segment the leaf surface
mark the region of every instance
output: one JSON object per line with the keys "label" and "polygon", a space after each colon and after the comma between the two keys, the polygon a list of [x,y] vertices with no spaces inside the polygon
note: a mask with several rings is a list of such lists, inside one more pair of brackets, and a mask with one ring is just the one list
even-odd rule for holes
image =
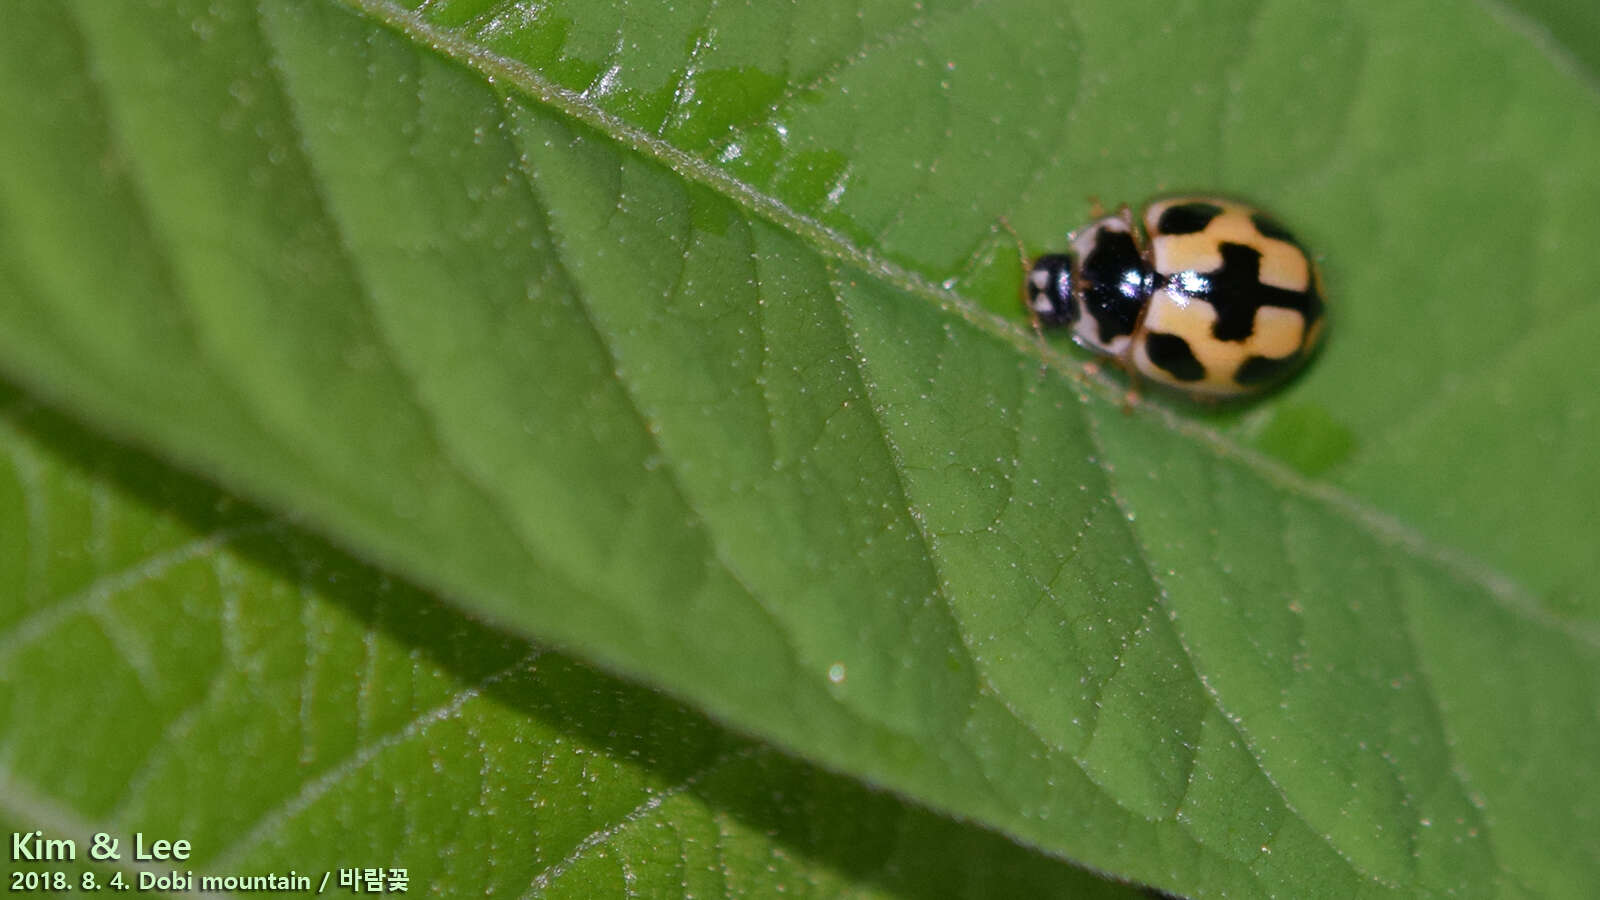
{"label": "leaf surface", "polygon": [[[1094,867],[1189,894],[1564,896],[1595,880],[1597,827],[1570,798],[1595,795],[1599,679],[1588,448],[1600,421],[1582,378],[1585,307],[1569,249],[1594,231],[1594,93],[1482,10],[1299,11],[1272,3],[1229,12],[1011,5],[593,6],[434,3],[415,14],[388,3],[287,0],[260,5],[23,3],[6,13],[0,189],[0,364],[38,395],[301,519],[345,546],[499,621],[687,700],[720,720],[836,770]],[[1017,264],[999,216],[1033,240],[1077,225],[1080,195],[1135,199],[1153,189],[1203,185],[1268,198],[1326,254],[1340,331],[1308,375],[1253,409],[1206,415],[1160,398],[1124,416],[1116,388],[1026,332],[1013,308]],[[1239,52],[1186,56],[1182,72],[1121,64],[1159,56],[1172,36]],[[1485,55],[1506,65],[1491,85],[1470,77]]]}
{"label": "leaf surface", "polygon": [[[313,537],[138,454],[92,437],[4,390],[0,430],[0,525],[16,552],[0,569],[11,597],[0,631],[0,719],[5,763],[0,768],[0,824],[78,842],[77,865],[11,860],[15,873],[70,871],[74,891],[87,869],[105,891],[117,872],[129,888],[176,870],[231,877],[299,873],[338,892],[341,870],[404,869],[408,893],[561,897],[755,895],[883,897],[985,896],[1134,897],[1134,891],[784,756],[772,748],[734,735],[675,703],[488,627],[329,548]],[[192,858],[166,864],[134,860],[134,832],[148,850],[157,839],[190,841]],[[95,862],[87,854],[95,831],[120,841],[118,862]]]}

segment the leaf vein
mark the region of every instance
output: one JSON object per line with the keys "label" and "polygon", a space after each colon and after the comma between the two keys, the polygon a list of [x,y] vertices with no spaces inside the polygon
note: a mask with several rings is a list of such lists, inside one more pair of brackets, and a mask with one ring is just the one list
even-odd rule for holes
{"label": "leaf vein", "polygon": [[581,839],[565,857],[537,873],[521,896],[525,900],[538,896],[548,889],[552,883],[591,851],[610,842],[629,826],[653,813],[669,800],[695,788],[698,784],[730,764],[751,759],[767,751],[759,745],[745,745],[722,753],[669,787],[651,792],[648,798],[610,824],[593,832]]}
{"label": "leaf vein", "polygon": [[149,556],[115,572],[100,576],[89,584],[49,605],[41,606],[0,634],[0,661],[45,636],[78,613],[89,611],[113,597],[160,577],[177,566],[204,557],[241,538],[266,531],[281,524],[279,520],[269,519],[219,529],[189,541],[165,552]]}
{"label": "leaf vein", "polygon": [[[1376,884],[1394,887],[1372,873],[1368,873],[1338,847],[1329,836],[1315,828],[1297,808],[1284,788],[1266,767],[1255,744],[1244,731],[1241,718],[1230,713],[1214,685],[1207,678],[1174,613],[1168,592],[1151,560],[1142,538],[1136,529],[1129,526],[1129,536],[1147,576],[1157,590],[1159,606],[1167,611],[1166,622],[1189,664],[1190,670],[1215,709],[1236,733],[1258,770],[1272,787],[1287,810],[1324,844],[1359,877]],[[1098,418],[1091,414],[1086,417],[1088,424],[1087,431],[1099,457],[1106,459],[1106,448],[1098,432]],[[1113,486],[1109,493],[1127,521],[1135,521],[1131,510]],[[1259,880],[1260,876],[1253,865],[1250,870]],[[1108,483],[1112,477],[1108,470],[1106,476]]]}
{"label": "leaf vein", "polygon": [[[710,562],[715,562],[752,601],[782,638],[790,656],[789,663],[793,671],[805,671],[800,662],[801,652],[779,615],[730,560],[704,514],[680,480],[658,435],[660,430],[654,417],[645,410],[625,374],[625,370],[615,348],[596,320],[587,295],[578,284],[565,260],[565,242],[556,233],[554,217],[549,215],[549,205],[538,186],[539,172],[525,156],[520,156],[517,170],[526,189],[545,212],[546,229],[553,235],[560,257],[557,264],[562,268],[590,334],[605,354],[619,391],[636,422],[656,453],[668,463],[661,468],[674,494],[694,516],[703,529],[712,557],[702,569],[702,578],[709,577]],[[513,102],[510,97],[501,97],[504,104]]]}
{"label": "leaf vein", "polygon": [[[843,233],[793,209],[776,198],[598,107],[587,93],[574,92],[551,83],[532,67],[496,54],[434,26],[384,0],[342,0],[373,21],[438,50],[487,78],[514,84],[532,100],[600,130],[621,145],[660,162],[683,177],[706,186],[801,238],[824,256],[858,268],[922,299],[1017,348],[1021,353],[1070,374],[1105,399],[1120,403],[1124,388],[1108,375],[1086,376],[1072,357],[1052,347],[1039,345],[1032,334],[1015,321],[990,313],[965,296],[932,283],[924,276],[861,247]],[[1280,488],[1313,499],[1381,536],[1390,545],[1441,563],[1462,578],[1485,586],[1501,605],[1518,616],[1543,624],[1592,647],[1600,647],[1600,628],[1595,633],[1548,615],[1518,582],[1454,549],[1430,540],[1397,520],[1330,486],[1312,482],[1282,464],[1239,445],[1207,425],[1197,423],[1151,402],[1142,406],[1157,423],[1216,455],[1253,469]]]}
{"label": "leaf vein", "polygon": [[356,745],[347,755],[320,775],[301,784],[300,789],[264,812],[241,830],[239,837],[216,853],[213,869],[220,870],[237,865],[246,853],[348,779],[357,774],[387,750],[423,736],[432,725],[458,717],[466,705],[492,687],[514,676],[532,671],[534,662],[545,652],[543,648],[535,647],[517,661],[458,691],[447,700],[416,715],[400,728]]}
{"label": "leaf vein", "polygon": [[[413,371],[385,323],[371,277],[362,264],[364,257],[353,249],[348,225],[336,211],[337,207],[328,196],[328,177],[311,151],[301,109],[293,101],[295,93],[285,81],[283,50],[272,40],[270,30],[262,26],[262,0],[255,6],[257,29],[261,43],[270,52],[272,64],[266,68],[291,114],[290,123],[294,131],[320,219],[329,225],[335,237],[335,248],[354,284],[354,296],[359,300],[363,330],[375,340],[388,364],[388,373],[401,392],[430,444],[438,451],[438,457],[464,488],[471,491],[529,558],[536,558],[533,544],[528,540],[502,494],[483,481],[463,457],[421,389],[418,372]],[[425,129],[419,103],[417,109],[419,133]]]}

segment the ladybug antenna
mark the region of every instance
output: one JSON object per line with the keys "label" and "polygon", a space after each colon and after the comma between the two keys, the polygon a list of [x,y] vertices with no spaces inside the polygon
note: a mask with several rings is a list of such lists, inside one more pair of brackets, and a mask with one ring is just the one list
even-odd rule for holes
{"label": "ladybug antenna", "polygon": [[1006,216],[1002,214],[998,218],[998,225],[1011,236],[1015,244],[1021,269],[1026,272],[1030,267],[1031,258],[1028,254],[1023,241],[1019,234],[1011,224]]}

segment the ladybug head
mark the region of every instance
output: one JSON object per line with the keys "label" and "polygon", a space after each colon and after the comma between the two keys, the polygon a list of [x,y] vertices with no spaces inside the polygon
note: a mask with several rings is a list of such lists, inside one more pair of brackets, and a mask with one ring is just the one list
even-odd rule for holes
{"label": "ladybug head", "polygon": [[1076,261],[1072,253],[1062,254],[1047,254],[1034,260],[1026,281],[1026,302],[1029,310],[1039,324],[1046,327],[1070,326],[1078,320],[1082,312],[1076,293],[1075,269]]}

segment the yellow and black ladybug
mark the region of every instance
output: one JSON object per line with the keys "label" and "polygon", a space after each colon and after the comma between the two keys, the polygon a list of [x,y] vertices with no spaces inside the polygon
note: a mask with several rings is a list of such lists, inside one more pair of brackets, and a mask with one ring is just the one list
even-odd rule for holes
{"label": "yellow and black ladybug", "polygon": [[1068,235],[1069,251],[1041,256],[1033,262],[1025,285],[1028,308],[1041,327],[1070,326],[1079,344],[1115,358],[1147,378],[1194,395],[1228,399],[1262,390],[1293,372],[1312,353],[1323,331],[1324,313],[1320,276],[1308,254],[1287,230],[1258,209],[1238,201],[1208,196],[1162,198],[1145,206],[1142,234],[1128,206]]}

